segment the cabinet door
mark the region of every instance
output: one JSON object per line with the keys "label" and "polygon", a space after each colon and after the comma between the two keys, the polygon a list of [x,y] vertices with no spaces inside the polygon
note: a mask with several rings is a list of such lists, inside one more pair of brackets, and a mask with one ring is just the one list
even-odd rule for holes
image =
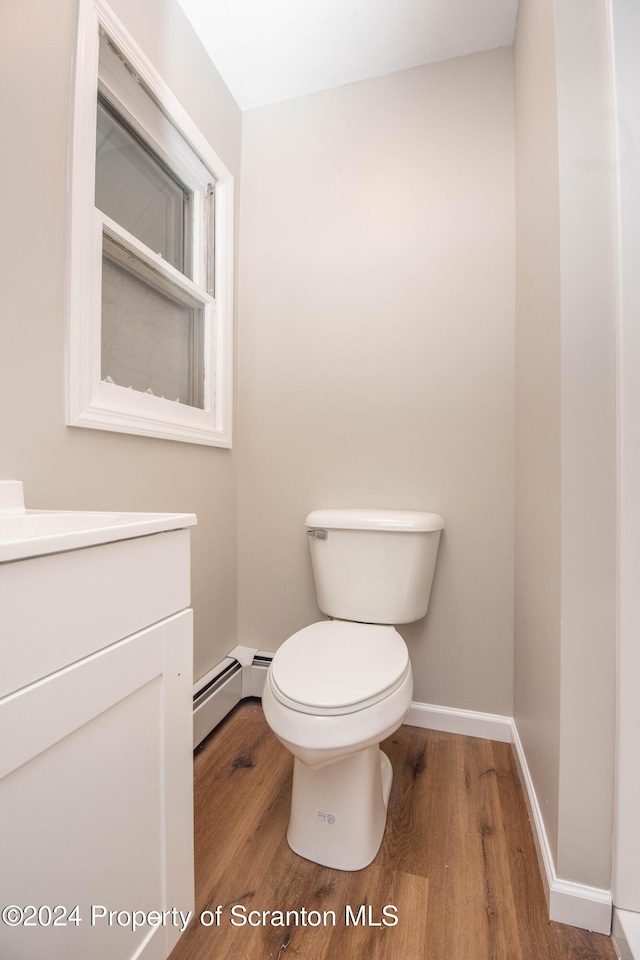
{"label": "cabinet door", "polygon": [[0,957],[27,960],[165,960],[184,926],[177,911],[193,911],[192,714],[191,696],[192,616],[190,609],[163,621],[0,700],[0,909],[13,905],[23,911],[21,924],[10,926],[20,914],[13,910],[0,919]]}

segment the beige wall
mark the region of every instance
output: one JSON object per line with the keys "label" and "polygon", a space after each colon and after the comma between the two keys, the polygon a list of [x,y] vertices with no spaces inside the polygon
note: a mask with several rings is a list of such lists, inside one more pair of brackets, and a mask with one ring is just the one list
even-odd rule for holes
{"label": "beige wall", "polygon": [[[64,348],[66,237],[66,171],[74,13],[73,0],[4,0],[0,6],[0,111],[3,129],[0,258],[3,280],[3,307],[0,328],[0,477],[23,479],[28,505],[53,508],[173,511],[196,511],[200,526],[193,532],[192,557],[196,639],[195,662],[196,677],[218,662],[236,642],[236,460],[231,451],[64,426]],[[235,175],[239,175],[241,114],[174,0],[111,0],[113,8]]]}
{"label": "beige wall", "polygon": [[560,246],[557,105],[553,3],[520,0],[514,54],[515,82],[516,241],[515,432],[516,444],[514,714],[555,859],[557,855],[557,826],[559,786],[561,625],[560,620],[561,509],[560,358]]}
{"label": "beige wall", "polygon": [[502,714],[511,714],[513,609],[513,390],[514,202],[512,73],[511,49],[502,49],[358,83],[244,114],[240,277],[239,538],[239,642],[273,651],[294,631],[318,619],[303,521],[310,508],[330,506],[373,506],[426,509],[441,513],[446,523],[427,620],[402,628],[411,650],[417,700]]}
{"label": "beige wall", "polygon": [[598,0],[555,0],[558,93],[562,395],[562,601],[561,718],[558,872],[562,877],[609,889],[611,882],[615,734],[616,608],[616,247],[613,102],[609,10]]}
{"label": "beige wall", "polygon": [[515,46],[517,279],[516,364],[516,605],[514,713],[545,822],[559,878],[606,889],[610,887],[615,712],[616,532],[615,287],[614,194],[608,25],[604,6],[595,0],[520,0]]}
{"label": "beige wall", "polygon": [[619,334],[620,339],[619,362],[619,593],[618,708],[616,774],[616,823],[614,849],[614,902],[622,909],[640,912],[640,766],[637,761],[640,736],[640,647],[637,640],[640,633],[640,447],[638,441],[638,426],[640,421],[640,275],[638,268],[640,245],[640,104],[637,99],[640,86],[640,8],[634,0],[612,0],[614,35],[616,116],[620,133],[619,182],[620,301]]}

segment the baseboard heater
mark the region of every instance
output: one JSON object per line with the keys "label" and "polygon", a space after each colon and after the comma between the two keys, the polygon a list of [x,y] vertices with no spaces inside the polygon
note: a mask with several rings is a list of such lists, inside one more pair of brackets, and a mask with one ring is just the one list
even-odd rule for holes
{"label": "baseboard heater", "polygon": [[193,702],[193,744],[194,748],[208,735],[241,700],[250,697],[261,697],[267,671],[274,655],[245,647],[236,647],[227,657],[194,685]]}

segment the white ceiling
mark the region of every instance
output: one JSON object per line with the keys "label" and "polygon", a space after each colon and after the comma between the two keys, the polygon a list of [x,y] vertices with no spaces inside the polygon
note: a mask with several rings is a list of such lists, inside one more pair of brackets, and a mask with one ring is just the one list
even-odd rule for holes
{"label": "white ceiling", "polygon": [[458,56],[512,44],[518,0],[179,0],[220,74],[243,111],[348,83]]}

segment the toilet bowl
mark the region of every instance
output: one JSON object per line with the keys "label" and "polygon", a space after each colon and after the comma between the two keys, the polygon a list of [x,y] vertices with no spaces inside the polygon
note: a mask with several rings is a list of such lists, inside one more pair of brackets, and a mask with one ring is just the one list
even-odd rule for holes
{"label": "toilet bowl", "polygon": [[292,851],[323,866],[352,871],[362,869],[374,860],[384,835],[393,771],[379,744],[402,724],[411,702],[413,684],[408,649],[393,623],[409,622],[426,614],[442,521],[436,514],[401,511],[332,510],[315,512],[306,517],[320,609],[333,619],[313,623],[289,637],[276,652],[267,675],[262,700],[265,717],[275,735],[294,757],[291,811],[287,839]]}
{"label": "toilet bowl", "polygon": [[273,732],[294,756],[294,773],[288,841],[294,852],[317,863],[343,870],[358,870],[369,864],[377,853],[384,833],[392,773],[390,761],[378,747],[381,741],[392,734],[404,720],[411,701],[413,682],[407,647],[393,626],[333,621],[314,623],[290,637],[275,655],[267,676],[263,697],[263,710]]}

